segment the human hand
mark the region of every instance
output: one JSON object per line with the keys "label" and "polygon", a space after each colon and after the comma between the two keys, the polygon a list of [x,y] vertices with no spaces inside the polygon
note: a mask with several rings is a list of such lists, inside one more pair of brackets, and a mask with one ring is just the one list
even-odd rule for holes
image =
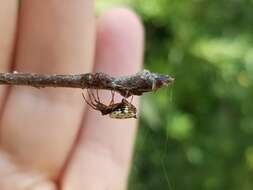
{"label": "human hand", "polygon": [[[68,190],[116,190],[125,189],[127,182],[128,171],[136,128],[136,120],[132,119],[124,120],[111,119],[106,116],[102,116],[99,112],[88,109],[87,105],[83,102],[80,90],[61,89],[57,88],[34,89],[29,87],[15,87],[7,88],[0,87],[0,190],[53,190],[57,189]],[[1,1],[0,12],[0,72],[6,72],[13,69],[22,72],[30,72],[56,74],[70,74],[91,72],[93,68],[97,71],[102,71],[109,74],[116,75],[132,74],[139,70],[142,61],[143,41],[143,34],[142,27],[137,17],[130,11],[125,8],[113,9],[104,14],[96,21],[94,14],[93,2],[89,0],[62,1],[36,0],[21,0],[19,9],[17,0]]]}

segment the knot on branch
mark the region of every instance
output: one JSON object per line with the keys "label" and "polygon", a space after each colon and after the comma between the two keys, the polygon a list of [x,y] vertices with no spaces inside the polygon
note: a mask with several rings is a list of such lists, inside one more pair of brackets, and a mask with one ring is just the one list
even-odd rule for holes
{"label": "knot on branch", "polygon": [[137,95],[139,96],[146,92],[149,92],[154,91],[163,86],[167,86],[168,85],[174,81],[174,78],[170,77],[169,75],[165,75],[156,73],[151,73],[151,72],[147,70],[143,70],[135,75],[129,76],[115,77],[113,80],[113,85],[116,90],[124,97],[128,97],[132,95]]}

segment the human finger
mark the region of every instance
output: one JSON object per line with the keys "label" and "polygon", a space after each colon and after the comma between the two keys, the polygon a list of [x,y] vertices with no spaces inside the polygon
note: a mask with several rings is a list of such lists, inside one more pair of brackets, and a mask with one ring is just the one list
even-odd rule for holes
{"label": "human finger", "polygon": [[[102,189],[118,190],[125,189],[127,180],[128,172],[136,129],[137,120],[133,119],[121,120],[112,119],[107,116],[103,116],[95,110],[89,109],[85,117],[84,125],[74,151],[73,157],[71,158],[62,183],[64,190],[74,189],[78,190],[85,189],[93,190]],[[142,62],[143,44],[143,28],[137,16],[131,10],[124,8],[117,8],[104,13],[98,21],[97,30],[97,38],[95,62],[96,71],[101,71],[113,75],[118,75],[131,74],[137,72],[140,68]]]}
{"label": "human finger", "polygon": [[[84,106],[83,105],[80,91],[67,89],[43,89],[39,90],[26,87],[15,87],[11,89],[1,122],[1,134],[0,138],[1,146],[10,156],[15,158],[23,166],[40,172],[52,179],[56,179],[64,163],[74,141],[79,128]],[[77,0],[73,1],[65,0],[20,0],[20,18],[17,48],[16,66],[15,69],[19,72],[54,73],[68,74],[84,72],[89,72],[93,64],[93,52],[95,31],[93,1],[91,0]]]}
{"label": "human finger", "polygon": [[[13,58],[15,42],[16,27],[18,10],[18,0],[10,0],[6,1],[2,1],[1,3],[0,10],[0,72],[8,72],[10,67],[13,60],[12,58]],[[5,96],[6,88],[5,86],[0,86],[0,116],[1,118],[2,108]]]}

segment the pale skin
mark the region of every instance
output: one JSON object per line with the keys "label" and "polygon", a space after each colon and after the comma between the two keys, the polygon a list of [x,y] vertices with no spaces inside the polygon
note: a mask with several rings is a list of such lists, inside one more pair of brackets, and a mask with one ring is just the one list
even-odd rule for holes
{"label": "pale skin", "polygon": [[[82,99],[81,90],[59,89],[44,88],[40,90],[29,87],[6,87],[0,86],[0,190],[7,190],[106,190],[124,190],[127,186],[127,179],[130,166],[137,123],[135,119],[118,120],[103,116],[98,112],[89,108]],[[142,61],[143,43],[143,28],[137,16],[127,8],[117,8],[109,10],[95,18],[93,1],[89,0],[6,0],[0,2],[0,72],[4,72],[16,70],[26,72],[67,74],[84,73],[95,71],[102,71],[109,74],[116,75],[133,74],[140,70]],[[135,105],[139,102],[135,101]]]}

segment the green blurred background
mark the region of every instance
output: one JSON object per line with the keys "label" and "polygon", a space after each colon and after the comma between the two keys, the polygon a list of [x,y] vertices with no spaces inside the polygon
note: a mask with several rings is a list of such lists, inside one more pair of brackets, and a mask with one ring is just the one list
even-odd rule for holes
{"label": "green blurred background", "polygon": [[171,87],[160,90],[154,94],[145,95],[142,100],[140,126],[136,143],[135,152],[129,182],[129,190],[226,190],[253,190],[253,184],[253,71],[253,0],[247,0],[105,0],[96,2],[98,11],[112,6],[127,4],[135,10],[141,17],[145,26],[146,34],[145,68],[155,72],[168,73],[176,77],[176,81]]}

